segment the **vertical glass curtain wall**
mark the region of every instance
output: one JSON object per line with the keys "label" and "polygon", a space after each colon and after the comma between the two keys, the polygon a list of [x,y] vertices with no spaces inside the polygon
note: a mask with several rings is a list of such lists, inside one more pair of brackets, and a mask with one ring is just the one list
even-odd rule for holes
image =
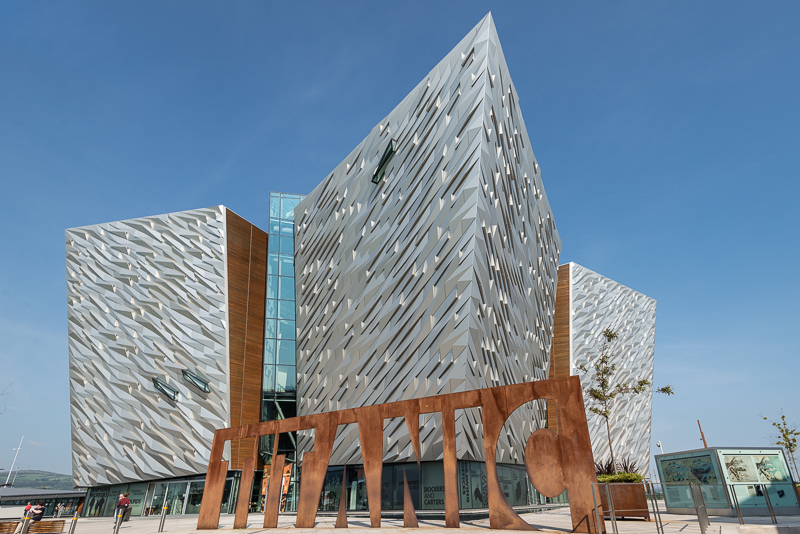
{"label": "vertical glass curtain wall", "polygon": [[[271,192],[270,197],[266,306],[265,323],[265,341],[261,420],[265,421],[296,417],[296,334],[295,311],[294,244],[294,209],[305,196]],[[296,462],[296,442],[294,433],[281,435],[278,450],[279,454],[285,454],[287,464]],[[265,463],[270,464],[273,450],[273,436],[265,436],[261,438],[260,452]]]}

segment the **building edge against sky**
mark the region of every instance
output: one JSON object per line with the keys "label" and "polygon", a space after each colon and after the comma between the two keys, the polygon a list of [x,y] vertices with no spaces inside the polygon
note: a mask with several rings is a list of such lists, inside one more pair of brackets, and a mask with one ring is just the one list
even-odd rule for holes
{"label": "building edge against sky", "polygon": [[[298,207],[296,221],[298,320],[299,415],[547,378],[558,261],[561,244],[493,22],[488,14],[333,171]],[[500,462],[521,463],[527,434],[545,425],[545,402],[536,402],[513,413],[498,445]],[[456,419],[457,457],[466,460],[483,460],[482,423],[477,409],[460,411]],[[387,433],[385,461],[415,461],[406,425],[398,419]],[[357,429],[349,430],[336,437],[331,464],[360,462]],[[421,437],[421,460],[436,460],[442,438],[442,425],[428,425]],[[311,442],[300,437],[300,450],[310,450]]]}
{"label": "building edge against sky", "polygon": [[[656,301],[617,282],[575,263],[571,262],[559,267],[553,350],[550,363],[549,378],[559,378],[572,375],[580,375],[584,391],[592,387],[592,368],[589,373],[579,372],[578,365],[589,365],[589,359],[598,355],[603,341],[602,331],[608,328],[616,332],[620,338],[613,343],[611,363],[617,366],[616,379],[628,384],[644,378],[653,383],[655,343]],[[609,419],[616,460],[635,460],[638,473],[646,477],[649,468],[652,410],[652,388],[619,404]],[[608,462],[611,458],[604,418],[587,409],[586,413],[595,462]],[[550,416],[547,427],[557,430],[557,421]]]}
{"label": "building edge against sky", "polygon": [[[171,513],[197,513],[214,429],[277,418],[544,378],[552,371],[550,349],[560,345],[558,319],[564,267],[557,267],[561,244],[491,16],[487,15],[309,196],[271,193],[267,233],[222,206],[66,230],[71,406],[73,421],[73,477],[76,484],[93,488],[87,501],[88,515],[109,515],[113,493],[127,489],[138,496],[134,511],[146,514],[168,502]],[[548,425],[546,404],[542,401],[515,412],[497,446],[501,480],[513,506],[538,502],[521,464],[524,443],[531,431]],[[459,475],[468,491],[460,499],[461,508],[485,507],[485,482],[479,413],[469,410],[457,420]],[[339,494],[346,462],[350,509],[365,505],[357,433],[344,430],[337,438],[324,495]],[[441,508],[438,497],[418,503],[420,489],[441,487],[441,427],[432,416],[421,429],[423,470],[411,483],[417,508]],[[589,317],[640,320],[615,294],[625,287],[585,269],[588,284],[580,309]],[[404,427],[395,425],[385,431],[386,509],[402,507],[401,465],[415,460]],[[224,453],[230,462],[224,510],[233,511],[241,467],[239,452],[257,444],[242,439]],[[309,436],[286,434],[277,449],[293,465],[310,446]],[[272,444],[268,436],[258,444],[261,454],[251,499],[257,508],[265,484],[260,467],[271,460]],[[652,379],[652,336],[649,352],[627,352]],[[288,469],[286,490],[289,507],[297,489],[297,469]],[[646,426],[649,447],[650,403],[634,420]],[[336,506],[339,500],[323,497],[319,507]],[[623,420],[613,432],[631,435]],[[583,349],[595,350],[588,335]]]}

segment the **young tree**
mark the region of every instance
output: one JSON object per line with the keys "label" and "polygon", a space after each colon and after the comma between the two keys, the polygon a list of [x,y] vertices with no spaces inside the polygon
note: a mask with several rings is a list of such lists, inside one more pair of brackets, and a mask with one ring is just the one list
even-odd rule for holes
{"label": "young tree", "polygon": [[784,448],[794,469],[796,481],[798,476],[798,470],[796,461],[797,441],[797,436],[800,436],[800,431],[797,424],[791,426],[787,423],[785,414],[781,414],[780,421],[771,421],[766,417],[762,417],[777,429],[777,434],[769,437],[773,440],[773,444]]}
{"label": "young tree", "polygon": [[[617,462],[614,454],[610,429],[610,422],[617,400],[623,397],[640,394],[647,390],[652,385],[648,379],[640,379],[627,383],[623,383],[615,380],[617,367],[613,360],[615,356],[611,345],[613,341],[618,339],[618,334],[607,327],[602,333],[604,340],[597,358],[589,364],[594,370],[591,387],[587,389],[586,394],[590,403],[589,410],[604,419],[607,431],[608,441],[614,473],[617,473]],[[656,392],[671,395],[675,394],[672,387],[668,385],[655,390]],[[577,367],[585,373],[589,372],[588,366],[582,364]]]}

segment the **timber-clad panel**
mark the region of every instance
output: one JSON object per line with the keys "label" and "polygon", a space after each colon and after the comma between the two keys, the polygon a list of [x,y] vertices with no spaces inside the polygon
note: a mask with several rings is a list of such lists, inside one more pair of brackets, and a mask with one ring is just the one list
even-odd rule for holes
{"label": "timber-clad panel", "polygon": [[[570,264],[565,264],[558,267],[558,279],[555,304],[554,329],[548,378],[562,378],[570,375],[570,330],[569,326],[570,308],[569,296],[570,276]],[[548,401],[548,428],[558,433],[558,424],[554,407],[552,401]]]}
{"label": "timber-clad panel", "polygon": [[[230,397],[231,412],[230,417],[232,426],[252,424],[260,422],[261,382],[263,363],[264,323],[266,283],[267,247],[267,234],[228,209],[226,215],[228,268],[229,343],[231,388]],[[232,440],[230,469],[241,469],[245,460],[251,456],[254,448],[254,439]]]}

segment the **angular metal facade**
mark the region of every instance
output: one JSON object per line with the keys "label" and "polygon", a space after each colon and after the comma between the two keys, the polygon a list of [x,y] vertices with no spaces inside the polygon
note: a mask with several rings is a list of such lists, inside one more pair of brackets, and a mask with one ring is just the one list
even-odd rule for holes
{"label": "angular metal facade", "polygon": [[[69,370],[72,435],[73,483],[77,486],[90,486],[197,474],[206,472],[214,430],[229,426],[229,382],[225,208],[221,206],[66,230]],[[209,392],[203,392],[183,378],[183,369],[198,375],[209,382]],[[177,402],[156,390],[152,379],[159,379],[178,392]]]}
{"label": "angular metal facade", "polygon": [[[596,357],[602,344],[602,331],[609,327],[620,336],[612,345],[617,369],[616,380],[622,383],[629,383],[643,378],[653,382],[656,311],[656,300],[575,263],[568,263],[569,292],[570,374],[580,374],[584,389],[590,388],[592,370],[588,363],[591,357]],[[652,411],[652,389],[642,394],[625,397],[624,402],[617,403],[610,421],[613,447],[616,459],[630,458],[636,461],[640,472],[646,476],[649,467]],[[595,462],[607,461],[611,458],[604,419],[586,409]],[[577,370],[577,366],[586,364],[591,373],[583,373]]]}
{"label": "angular metal facade", "polygon": [[[298,339],[298,415],[308,414],[547,378],[560,241],[491,15],[487,15],[298,207],[295,213],[295,259]],[[498,444],[498,462],[521,463],[526,435],[545,424],[545,407],[540,403],[520,409],[511,418]],[[457,416],[457,454],[459,459],[483,459],[482,427],[478,412],[469,410]],[[414,457],[404,422],[395,420],[386,428],[385,461],[403,461]],[[354,427],[336,437],[331,464],[360,462],[357,433]],[[441,422],[427,418],[422,429],[422,460],[442,458]],[[396,147],[383,176],[376,171],[392,140]],[[311,450],[312,437],[300,436],[299,451]]]}

